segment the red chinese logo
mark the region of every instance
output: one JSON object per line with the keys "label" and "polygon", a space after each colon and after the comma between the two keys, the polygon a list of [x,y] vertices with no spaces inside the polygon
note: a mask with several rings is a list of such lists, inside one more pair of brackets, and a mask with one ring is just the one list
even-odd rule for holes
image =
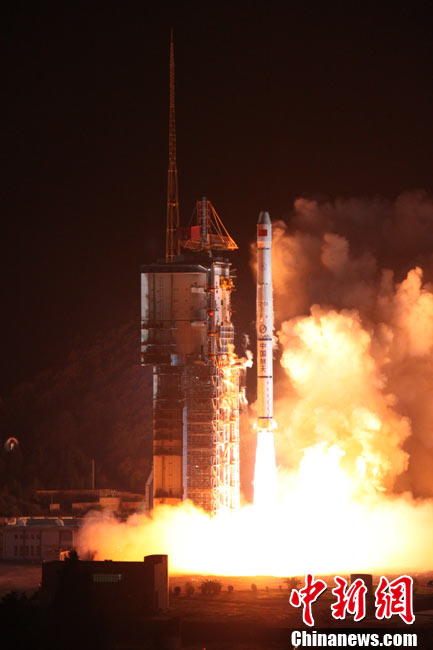
{"label": "red chinese logo", "polygon": [[[386,577],[382,576],[376,589],[375,594],[376,619],[390,618],[394,615],[399,615],[405,623],[412,624],[415,620],[413,609],[413,579],[405,574],[389,582]],[[344,620],[347,614],[353,615],[355,622],[363,620],[366,614],[366,600],[367,588],[362,578],[358,578],[349,586],[347,581],[338,575],[334,579],[337,586],[333,588],[332,592],[337,599],[331,606],[332,616],[336,619]],[[306,574],[305,585],[302,589],[292,589],[290,597],[290,604],[295,607],[303,607],[303,620],[306,625],[313,626],[314,622],[312,611],[312,605],[327,588],[326,582],[320,579],[314,580],[313,574]]]}
{"label": "red chinese logo", "polygon": [[378,619],[389,618],[393,615],[399,615],[405,623],[410,624],[414,622],[412,590],[413,584],[413,579],[406,574],[390,582],[382,576],[375,593],[376,617]]}
{"label": "red chinese logo", "polygon": [[312,574],[307,574],[305,582],[305,587],[299,590],[295,589],[292,589],[290,600],[290,604],[297,608],[303,605],[303,620],[306,625],[313,626],[314,624],[314,620],[312,614],[312,603],[314,603],[321,594],[321,593],[327,589],[327,583],[320,579],[314,581]]}
{"label": "red chinese logo", "polygon": [[332,616],[336,619],[345,619],[346,613],[354,615],[354,621],[361,621],[365,616],[366,609],[365,604],[365,597],[367,589],[363,580],[359,578],[352,583],[349,588],[346,580],[337,575],[334,579],[338,586],[331,591],[337,598],[337,602],[331,605]]}

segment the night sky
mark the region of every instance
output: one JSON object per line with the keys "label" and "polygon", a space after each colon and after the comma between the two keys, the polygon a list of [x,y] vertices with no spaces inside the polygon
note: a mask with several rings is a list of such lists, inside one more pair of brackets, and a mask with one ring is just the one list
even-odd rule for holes
{"label": "night sky", "polygon": [[2,16],[3,63],[2,178],[6,196],[2,206],[1,256],[2,354],[0,396],[44,368],[63,363],[71,351],[136,317],[137,323],[137,364],[139,357],[139,266],[163,254],[167,168],[168,54],[170,25],[175,31],[178,154],[181,218],[187,224],[197,198],[209,197],[241,250],[232,257],[238,272],[235,323],[239,331],[246,331],[254,316],[254,284],[248,264],[248,247],[254,236],[257,214],[266,207],[274,218],[289,218],[295,197],[329,198],[355,196],[395,197],[401,191],[419,188],[432,192],[433,41],[430,2],[303,2],[197,3],[61,3],[12,3]]}

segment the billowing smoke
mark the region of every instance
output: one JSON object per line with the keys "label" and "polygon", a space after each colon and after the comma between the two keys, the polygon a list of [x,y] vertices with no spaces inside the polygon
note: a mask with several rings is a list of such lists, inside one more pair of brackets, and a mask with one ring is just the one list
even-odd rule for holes
{"label": "billowing smoke", "polygon": [[276,315],[283,352],[281,362],[290,380],[279,384],[277,408],[277,417],[283,430],[278,437],[280,464],[296,463],[304,447],[321,442],[331,444],[337,440],[345,454],[343,463],[358,463],[360,471],[365,471],[377,486],[396,491],[409,490],[416,496],[433,496],[433,403],[429,396],[433,383],[433,288],[431,284],[433,244],[433,200],[422,192],[401,195],[395,202],[372,200],[338,200],[332,204],[298,199],[288,225],[280,221],[275,225],[273,266]]}
{"label": "billowing smoke", "polygon": [[[401,447],[410,433],[409,421],[394,410],[394,396],[386,392],[386,380],[372,354],[372,338],[363,328],[357,311],[338,312],[314,306],[309,317],[297,318],[284,322],[280,334],[280,339],[284,349],[281,361],[290,378],[296,396],[289,409],[284,398],[277,403],[276,418],[283,430],[277,440],[283,442],[287,439],[289,447],[284,449],[280,444],[278,456],[281,464],[300,459],[305,449],[318,444],[329,446],[336,445],[343,455],[341,465],[352,475],[358,475],[366,489],[392,487],[396,476],[407,468],[408,456]],[[285,437],[283,426],[288,426]]]}

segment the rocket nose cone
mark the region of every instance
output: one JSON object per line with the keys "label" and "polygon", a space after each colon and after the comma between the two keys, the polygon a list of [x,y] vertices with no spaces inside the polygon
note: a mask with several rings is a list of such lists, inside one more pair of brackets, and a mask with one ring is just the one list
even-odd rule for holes
{"label": "rocket nose cone", "polygon": [[270,216],[268,212],[266,211],[262,211],[259,216],[258,222],[256,223],[261,224],[271,224]]}

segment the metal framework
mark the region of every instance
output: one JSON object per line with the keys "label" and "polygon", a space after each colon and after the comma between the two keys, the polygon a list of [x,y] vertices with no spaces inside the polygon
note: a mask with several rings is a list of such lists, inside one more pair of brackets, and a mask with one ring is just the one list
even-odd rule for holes
{"label": "metal framework", "polygon": [[221,360],[201,367],[190,366],[185,369],[184,377],[185,397],[184,456],[186,463],[184,476],[185,498],[191,499],[196,505],[213,514],[225,509],[238,509],[240,504],[239,461],[239,412],[241,388],[240,383],[242,367]]}
{"label": "metal framework", "polygon": [[154,453],[153,495],[154,503],[174,503],[187,499],[214,515],[222,509],[235,509],[239,507],[239,414],[244,394],[245,360],[238,358],[234,351],[234,329],[231,320],[231,294],[233,287],[230,262],[215,260],[206,265],[189,265],[184,264],[154,265],[142,268],[142,364],[154,366],[153,412]]}
{"label": "metal framework", "polygon": [[207,251],[231,251],[239,248],[228,232],[218,214],[210,201],[203,197],[203,199],[197,202],[191,219],[191,223],[189,227],[180,230],[179,243],[182,248],[196,252]]}
{"label": "metal framework", "polygon": [[[222,251],[236,250],[237,246],[210,202],[205,198],[198,202],[193,217],[195,225],[180,230],[176,151],[174,42],[171,30],[170,43],[170,75],[169,152],[165,262],[142,267],[141,363],[153,366],[153,504],[161,503],[174,504],[186,498],[213,515],[221,510],[238,508],[240,499],[239,474],[239,410],[242,402],[245,360],[237,357],[234,351],[234,329],[231,320],[231,293],[233,289],[233,279],[230,262],[214,256]],[[181,246],[186,250],[183,258],[177,257]]]}
{"label": "metal framework", "polygon": [[170,39],[169,91],[169,157],[168,172],[167,195],[166,230],[166,247],[165,258],[167,262],[173,262],[176,254],[179,254],[179,245],[177,235],[180,223],[179,210],[178,185],[178,176],[176,156],[176,131],[175,108],[175,70],[173,30],[171,30]]}

